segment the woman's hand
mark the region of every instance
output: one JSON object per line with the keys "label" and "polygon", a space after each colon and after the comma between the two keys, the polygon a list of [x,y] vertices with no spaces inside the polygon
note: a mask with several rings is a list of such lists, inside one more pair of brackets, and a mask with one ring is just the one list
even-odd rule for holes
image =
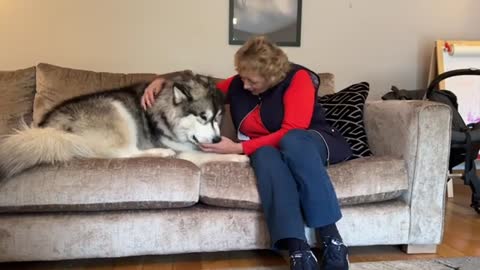
{"label": "woman's hand", "polygon": [[202,151],[207,152],[223,154],[239,154],[243,153],[243,148],[241,144],[242,143],[236,143],[229,139],[229,138],[222,136],[222,137],[221,141],[217,143],[207,144],[200,144],[199,146]]}
{"label": "woman's hand", "polygon": [[152,106],[154,104],[156,96],[159,94],[163,87],[165,82],[165,78],[156,78],[155,80],[151,82],[145,90],[143,95],[141,99],[141,105],[144,110],[146,110]]}

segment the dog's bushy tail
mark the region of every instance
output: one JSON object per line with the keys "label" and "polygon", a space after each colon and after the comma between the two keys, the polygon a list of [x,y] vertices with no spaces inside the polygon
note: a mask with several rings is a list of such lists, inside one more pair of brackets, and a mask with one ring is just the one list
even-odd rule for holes
{"label": "dog's bushy tail", "polygon": [[76,157],[94,157],[94,152],[88,145],[82,137],[77,135],[53,128],[32,128],[25,125],[15,133],[0,138],[0,180],[10,177],[24,170],[41,163],[53,164],[57,162],[62,162],[70,160]]}

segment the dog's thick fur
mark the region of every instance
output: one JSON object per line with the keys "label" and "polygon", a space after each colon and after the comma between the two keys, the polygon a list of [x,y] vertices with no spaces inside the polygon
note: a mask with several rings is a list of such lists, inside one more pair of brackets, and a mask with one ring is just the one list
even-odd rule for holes
{"label": "dog's thick fur", "polygon": [[201,153],[196,150],[199,143],[214,143],[220,140],[219,126],[223,113],[224,103],[222,93],[218,91],[209,77],[187,73],[167,81],[152,107],[145,111],[141,108],[140,101],[147,84],[139,84],[75,98],[67,101],[51,110],[35,128],[26,125],[15,133],[0,140],[0,180],[14,175],[26,169],[41,163],[50,164],[67,161],[77,158],[124,158],[148,156],[165,157],[175,156],[182,159],[187,159],[198,165],[208,161],[218,160],[245,162],[249,159],[243,155],[225,155]]}

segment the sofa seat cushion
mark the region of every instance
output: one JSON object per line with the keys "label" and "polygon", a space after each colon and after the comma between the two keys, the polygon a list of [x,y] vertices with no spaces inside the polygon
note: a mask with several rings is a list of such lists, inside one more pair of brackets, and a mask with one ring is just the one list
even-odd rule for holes
{"label": "sofa seat cushion", "polygon": [[[341,205],[352,205],[390,200],[398,197],[408,189],[407,175],[404,160],[391,157],[379,157],[371,156],[348,161],[330,166],[328,170],[337,193]],[[260,209],[260,200],[257,189],[255,175],[250,165],[227,162],[212,162],[202,165],[202,178],[200,186],[200,201],[206,204],[218,206],[251,209]]]}
{"label": "sofa seat cushion", "polygon": [[31,169],[0,183],[0,212],[44,212],[67,211],[90,211],[140,209],[176,208],[191,206],[198,202],[199,194],[200,169],[188,161],[160,158],[133,158],[131,159],[100,159],[78,160],[56,166],[44,165]]}

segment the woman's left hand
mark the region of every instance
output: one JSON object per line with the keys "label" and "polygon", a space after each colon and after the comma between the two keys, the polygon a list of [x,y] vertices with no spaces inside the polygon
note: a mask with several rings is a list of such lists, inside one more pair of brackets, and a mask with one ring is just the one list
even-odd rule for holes
{"label": "woman's left hand", "polygon": [[202,151],[207,152],[223,154],[239,154],[243,153],[243,148],[241,144],[242,143],[236,143],[229,139],[229,138],[222,136],[222,137],[221,141],[217,143],[205,144],[200,144],[199,146]]}

